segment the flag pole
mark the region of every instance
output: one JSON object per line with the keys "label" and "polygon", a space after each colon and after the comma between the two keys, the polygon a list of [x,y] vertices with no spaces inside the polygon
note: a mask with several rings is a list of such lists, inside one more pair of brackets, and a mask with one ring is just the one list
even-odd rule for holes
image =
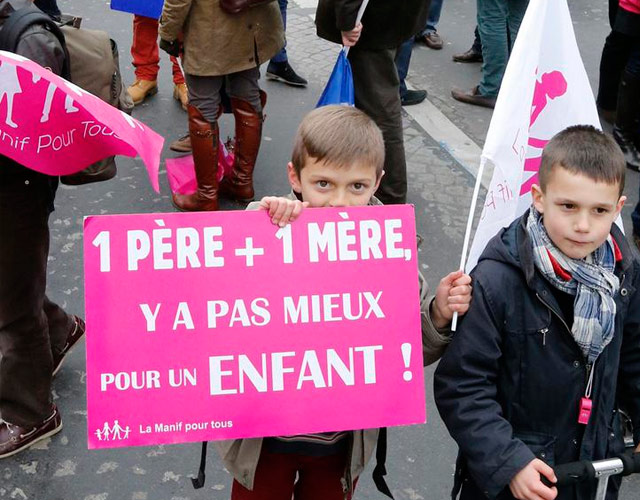
{"label": "flag pole", "polygon": [[[486,160],[485,156],[481,156],[480,165],[478,170],[475,184],[470,207],[467,223],[462,252],[459,269],[464,271],[468,250],[473,221],[476,209],[477,201],[479,195],[479,191],[482,180]],[[458,316],[458,312],[454,312],[451,325],[451,330],[456,332]]]}
{"label": "flag pole", "polygon": [[[355,23],[354,28],[361,22],[363,16],[369,2],[369,0],[363,0],[363,1],[358,11]],[[345,52],[345,57],[348,56],[349,50],[350,47],[344,47],[343,49]]]}

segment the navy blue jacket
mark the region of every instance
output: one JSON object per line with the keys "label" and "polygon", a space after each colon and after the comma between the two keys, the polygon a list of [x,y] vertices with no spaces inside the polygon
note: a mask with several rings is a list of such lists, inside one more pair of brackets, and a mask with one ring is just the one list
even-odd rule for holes
{"label": "navy blue jacket", "polygon": [[[464,317],[436,372],[434,386],[436,403],[446,426],[460,448],[457,477],[462,483],[462,498],[512,498],[508,486],[513,476],[536,457],[552,465],[578,460],[596,460],[620,454],[624,448],[618,408],[624,408],[631,414],[636,445],[640,440],[640,290],[640,264],[625,238],[615,225],[611,230],[623,256],[615,270],[622,283],[616,297],[616,329],[614,337],[595,363],[592,413],[587,427],[577,423],[580,401],[584,395],[587,379],[585,358],[571,334],[550,285],[534,267],[531,242],[526,229],[527,213],[490,241],[472,274],[474,290],[470,309]],[[587,484],[577,488],[560,489],[558,499],[590,499],[595,488]],[[610,482],[610,498],[614,498],[618,483]]]}

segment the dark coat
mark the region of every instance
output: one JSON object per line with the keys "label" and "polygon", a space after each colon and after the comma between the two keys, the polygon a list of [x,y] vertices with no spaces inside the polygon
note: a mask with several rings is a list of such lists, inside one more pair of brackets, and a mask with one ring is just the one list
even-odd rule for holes
{"label": "dark coat", "polygon": [[[596,460],[617,455],[625,449],[617,407],[625,408],[631,414],[636,445],[640,440],[640,290],[640,265],[622,233],[615,225],[611,231],[623,255],[615,270],[622,283],[616,297],[615,336],[596,361],[594,370],[593,409],[587,427],[577,423],[580,401],[585,392],[587,373],[584,356],[570,333],[550,285],[534,267],[531,243],[526,228],[527,213],[490,241],[472,274],[474,289],[471,306],[461,323],[435,374],[435,398],[440,413],[449,431],[460,447],[457,480],[463,481],[463,498],[511,498],[508,485],[514,475],[536,457],[551,465],[580,460]],[[558,499],[590,499],[595,490],[587,484],[577,489],[562,487]],[[610,482],[609,495],[614,494],[619,482]]]}
{"label": "dark coat", "polygon": [[[362,20],[363,30],[356,46],[367,49],[394,49],[420,31],[424,29],[429,9],[430,0],[370,0]],[[316,15],[316,24],[318,37],[337,43],[342,43],[341,31],[351,31],[355,26],[356,15],[363,0],[319,0]]]}

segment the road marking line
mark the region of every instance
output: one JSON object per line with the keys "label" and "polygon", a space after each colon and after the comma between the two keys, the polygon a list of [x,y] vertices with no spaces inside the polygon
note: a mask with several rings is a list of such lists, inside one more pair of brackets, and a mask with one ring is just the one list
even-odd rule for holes
{"label": "road marking line", "polygon": [[[482,150],[479,146],[451,121],[432,103],[427,99],[418,105],[407,106],[403,108],[418,124],[432,138],[445,150],[468,172],[475,178],[478,172]],[[488,189],[491,177],[491,169],[486,169],[483,176],[482,185]],[[410,89],[415,88],[407,82]]]}

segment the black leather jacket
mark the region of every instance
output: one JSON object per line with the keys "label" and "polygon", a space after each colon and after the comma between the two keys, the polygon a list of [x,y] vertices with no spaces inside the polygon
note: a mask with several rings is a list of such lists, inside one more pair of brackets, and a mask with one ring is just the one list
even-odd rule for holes
{"label": "black leather jacket", "polygon": [[[368,49],[394,49],[420,31],[424,29],[430,4],[430,0],[370,0],[362,20],[363,29],[357,46]],[[341,31],[349,31],[355,27],[356,15],[363,0],[319,0],[316,15],[316,24],[318,37],[337,43],[342,43]]]}

